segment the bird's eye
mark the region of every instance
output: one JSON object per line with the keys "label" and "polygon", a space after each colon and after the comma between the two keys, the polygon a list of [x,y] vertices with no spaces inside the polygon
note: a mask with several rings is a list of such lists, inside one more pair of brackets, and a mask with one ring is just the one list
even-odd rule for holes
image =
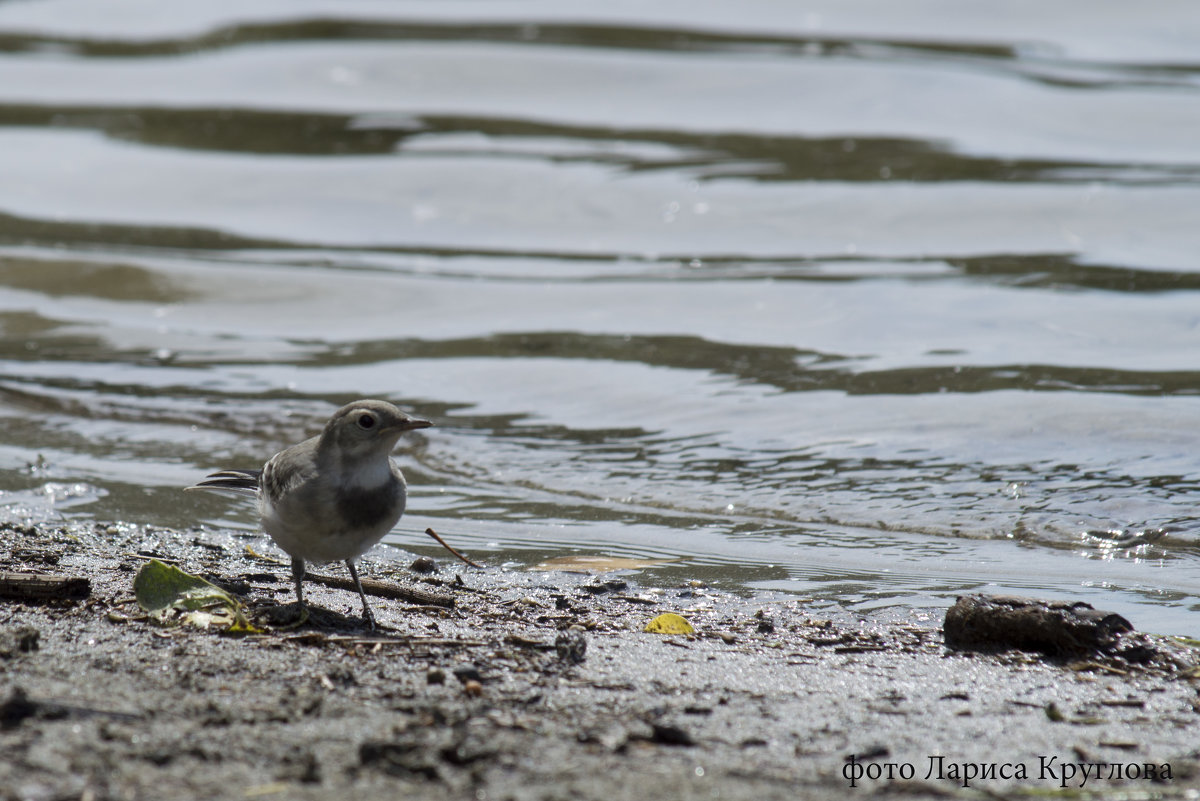
{"label": "bird's eye", "polygon": [[367,414],[363,414],[358,419],[357,424],[361,429],[368,430],[374,427],[376,423],[374,416]]}

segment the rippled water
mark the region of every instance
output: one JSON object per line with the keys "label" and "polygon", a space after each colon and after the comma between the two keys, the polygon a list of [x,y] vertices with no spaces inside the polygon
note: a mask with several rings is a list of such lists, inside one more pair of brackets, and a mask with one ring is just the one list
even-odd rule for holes
{"label": "rippled water", "polygon": [[244,501],[179,492],[212,467],[249,465],[315,431],[335,405],[362,396],[387,397],[438,423],[400,448],[413,500],[391,544],[428,553],[427,525],[490,564],[520,567],[571,554],[673,559],[636,575],[649,584],[698,578],[746,593],[806,595],[816,608],[935,609],[976,588],[1085,600],[1128,615],[1140,629],[1200,635],[1200,556],[1193,508],[1199,498],[1200,336],[1200,7],[1182,3],[973,6],[954,2],[705,3],[407,2],[103,3],[14,0],[0,5],[0,500],[9,515],[254,528]]}

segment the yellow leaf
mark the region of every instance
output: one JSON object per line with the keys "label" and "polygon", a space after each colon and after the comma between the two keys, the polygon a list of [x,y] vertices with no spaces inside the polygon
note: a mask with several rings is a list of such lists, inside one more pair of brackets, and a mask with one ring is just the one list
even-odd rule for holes
{"label": "yellow leaf", "polygon": [[696,631],[684,617],[674,613],[663,613],[652,620],[645,626],[644,631],[649,633],[670,634],[692,634]]}

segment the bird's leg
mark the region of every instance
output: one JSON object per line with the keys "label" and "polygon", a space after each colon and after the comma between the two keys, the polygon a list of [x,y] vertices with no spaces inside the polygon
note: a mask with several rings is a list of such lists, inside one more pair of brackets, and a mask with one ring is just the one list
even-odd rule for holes
{"label": "bird's leg", "polygon": [[300,622],[303,622],[307,617],[307,610],[303,598],[302,583],[306,573],[304,560],[293,557],[291,563],[291,570],[295,588],[299,613]]}
{"label": "bird's leg", "polygon": [[353,559],[347,559],[346,564],[362,601],[363,609],[363,617],[371,630],[375,630],[376,626],[374,617],[370,609],[366,596],[361,584]]}

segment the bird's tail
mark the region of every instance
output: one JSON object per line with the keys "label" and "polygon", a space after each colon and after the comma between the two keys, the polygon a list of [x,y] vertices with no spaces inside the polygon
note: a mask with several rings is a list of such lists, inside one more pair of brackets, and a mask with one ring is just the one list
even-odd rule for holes
{"label": "bird's tail", "polygon": [[184,489],[189,490],[200,489],[227,490],[252,495],[257,495],[259,491],[259,482],[262,470],[222,470],[209,475],[203,481]]}

